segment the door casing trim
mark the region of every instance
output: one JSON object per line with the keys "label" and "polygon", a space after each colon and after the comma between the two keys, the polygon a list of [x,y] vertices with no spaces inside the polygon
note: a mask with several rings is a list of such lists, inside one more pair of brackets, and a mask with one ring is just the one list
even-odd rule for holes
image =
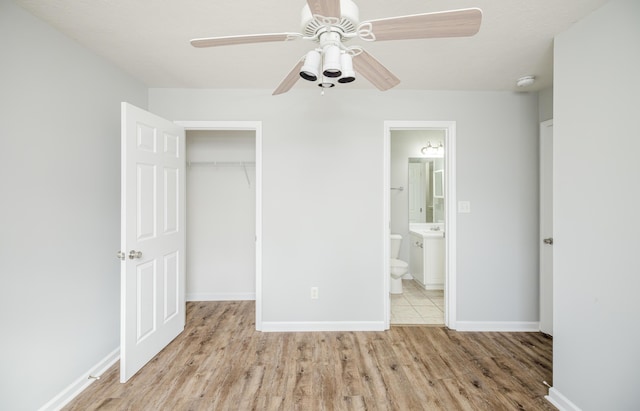
{"label": "door casing trim", "polygon": [[256,313],[255,322],[256,330],[262,331],[262,169],[262,121],[175,121],[175,123],[185,128],[185,131],[192,130],[247,130],[255,132],[256,150],[256,174],[255,178],[256,200],[256,225],[255,229],[256,239],[256,269],[255,277],[256,284],[255,301]]}
{"label": "door casing trim", "polygon": [[456,245],[457,231],[456,223],[457,211],[456,206],[457,202],[456,193],[456,121],[384,121],[383,167],[383,209],[382,230],[384,234],[382,239],[383,249],[383,293],[385,329],[390,329],[390,246],[389,242],[390,234],[390,146],[391,132],[395,130],[445,130],[445,245],[446,250],[445,263],[445,324],[448,328],[456,330],[456,311],[457,281],[456,263],[457,259]]}

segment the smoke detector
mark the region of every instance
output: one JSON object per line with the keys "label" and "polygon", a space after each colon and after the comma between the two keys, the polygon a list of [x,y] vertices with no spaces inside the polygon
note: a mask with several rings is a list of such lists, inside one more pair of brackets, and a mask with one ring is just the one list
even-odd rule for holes
{"label": "smoke detector", "polygon": [[516,82],[517,87],[521,87],[519,88],[531,86],[535,81],[535,76],[534,76],[528,75],[530,76],[524,76],[518,79]]}

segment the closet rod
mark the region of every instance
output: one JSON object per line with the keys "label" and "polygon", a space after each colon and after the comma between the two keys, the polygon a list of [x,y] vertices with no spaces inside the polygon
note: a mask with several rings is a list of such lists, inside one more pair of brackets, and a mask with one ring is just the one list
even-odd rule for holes
{"label": "closet rod", "polygon": [[234,166],[238,167],[251,166],[255,166],[255,162],[246,162],[242,161],[238,162],[238,161],[234,162],[228,161],[187,161],[187,166],[198,165],[223,166],[233,167]]}

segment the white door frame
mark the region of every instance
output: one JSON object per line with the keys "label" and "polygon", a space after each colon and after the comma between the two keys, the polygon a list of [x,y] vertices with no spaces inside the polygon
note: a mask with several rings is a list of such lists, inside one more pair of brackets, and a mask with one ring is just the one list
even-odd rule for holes
{"label": "white door frame", "polygon": [[384,267],[383,292],[385,329],[390,329],[390,246],[389,242],[390,230],[390,147],[391,130],[445,130],[445,216],[445,245],[446,249],[445,264],[445,325],[451,329],[456,329],[456,231],[457,204],[456,193],[456,121],[384,121],[383,175],[383,261]]}
{"label": "white door frame", "polygon": [[256,179],[255,183],[256,191],[256,225],[255,229],[256,239],[256,271],[255,275],[256,287],[256,296],[255,305],[256,313],[255,322],[256,330],[262,331],[262,121],[175,121],[175,123],[185,128],[186,131],[191,130],[247,130],[255,132],[256,148]]}

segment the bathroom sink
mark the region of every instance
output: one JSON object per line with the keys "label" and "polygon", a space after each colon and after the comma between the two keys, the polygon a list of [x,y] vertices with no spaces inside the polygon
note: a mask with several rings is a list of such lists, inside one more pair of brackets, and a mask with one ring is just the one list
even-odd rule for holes
{"label": "bathroom sink", "polygon": [[444,231],[440,230],[439,231],[429,230],[421,230],[421,235],[422,233],[423,237],[444,237]]}
{"label": "bathroom sink", "polygon": [[417,230],[411,230],[411,232],[415,234],[420,235],[424,238],[440,238],[444,237],[445,232],[442,230],[437,231],[428,229],[421,229]]}

